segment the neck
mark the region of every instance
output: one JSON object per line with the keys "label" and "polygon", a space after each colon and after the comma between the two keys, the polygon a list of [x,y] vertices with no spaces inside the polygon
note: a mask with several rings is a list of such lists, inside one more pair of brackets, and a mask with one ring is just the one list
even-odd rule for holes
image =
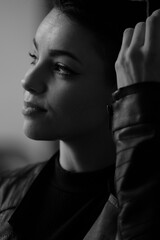
{"label": "neck", "polygon": [[98,129],[93,132],[88,133],[90,134],[80,136],[71,140],[60,141],[60,163],[62,167],[66,170],[70,171],[79,172],[95,171],[101,169],[102,169],[114,163],[115,161],[115,149],[111,134],[106,126]]}

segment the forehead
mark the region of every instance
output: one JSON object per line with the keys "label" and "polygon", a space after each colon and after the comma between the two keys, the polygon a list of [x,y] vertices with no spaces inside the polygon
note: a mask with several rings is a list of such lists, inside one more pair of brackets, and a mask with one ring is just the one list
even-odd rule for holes
{"label": "forehead", "polygon": [[37,31],[37,38],[44,34],[48,34],[46,35],[52,34],[57,30],[61,28],[63,28],[65,29],[70,23],[69,19],[62,13],[57,9],[54,9],[49,12],[49,13],[44,19],[40,25]]}
{"label": "forehead", "polygon": [[82,26],[75,21],[73,21],[57,9],[53,9],[45,18],[40,25],[38,29],[35,37],[38,44],[43,46],[45,42],[45,44],[46,48],[59,48],[63,49],[64,48],[68,50],[72,49],[70,50],[80,51],[80,53],[82,49],[90,51],[93,51],[95,39],[96,39],[93,33],[86,28]]}

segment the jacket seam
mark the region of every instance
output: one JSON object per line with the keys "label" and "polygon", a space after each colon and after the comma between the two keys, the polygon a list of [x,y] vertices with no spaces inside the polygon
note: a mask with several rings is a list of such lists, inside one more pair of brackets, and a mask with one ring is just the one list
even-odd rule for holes
{"label": "jacket seam", "polygon": [[[128,160],[118,165],[116,165],[116,169],[124,165],[125,164],[130,162],[132,160]],[[127,149],[125,149],[127,150],[131,149],[129,148]],[[124,150],[124,151],[125,151],[125,150]]]}
{"label": "jacket seam", "polygon": [[121,130],[124,129],[131,127],[138,126],[136,125],[148,126],[148,125],[152,127],[153,129],[153,123],[154,125],[156,124],[151,122],[145,121],[147,122],[142,121],[144,122],[140,121],[139,122],[126,125],[121,127],[116,127],[118,128],[113,129],[113,133]]}
{"label": "jacket seam", "polygon": [[0,214],[1,214],[6,211],[13,209],[17,208],[15,207],[17,206],[11,206],[13,207],[4,208],[6,209],[1,209]]}

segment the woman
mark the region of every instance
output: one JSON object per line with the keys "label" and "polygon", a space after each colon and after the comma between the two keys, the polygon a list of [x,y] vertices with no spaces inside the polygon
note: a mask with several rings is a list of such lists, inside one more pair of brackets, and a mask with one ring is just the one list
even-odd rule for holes
{"label": "woman", "polygon": [[[150,234],[157,224],[155,206],[152,213],[148,209],[154,201],[150,199],[150,193],[155,194],[155,188],[159,183],[155,166],[150,175],[148,162],[145,166],[145,173],[141,171],[141,167],[144,163],[143,157],[147,163],[153,149],[157,154],[159,135],[154,135],[155,125],[155,115],[153,115],[153,122],[145,122],[148,117],[146,109],[154,112],[150,105],[141,103],[147,102],[148,90],[152,90],[151,94],[155,96],[155,92],[159,87],[159,83],[135,84],[142,80],[147,81],[146,74],[152,70],[152,66],[145,65],[150,56],[145,55],[146,51],[137,51],[137,46],[143,46],[145,38],[152,39],[158,28],[160,19],[159,13],[153,14],[146,23],[136,25],[135,29],[125,30],[121,50],[116,65],[118,90],[113,94],[114,100],[113,107],[107,112],[106,106],[111,104],[111,96],[116,86],[114,64],[121,42],[121,34],[130,13],[124,11],[125,16],[114,24],[109,15],[105,16],[106,10],[102,6],[98,7],[89,1],[64,1],[55,1],[52,9],[40,25],[34,39],[34,48],[30,55],[32,59],[32,65],[22,81],[22,85],[24,89],[24,105],[23,109],[24,121],[24,132],[29,138],[39,140],[60,140],[60,149],[49,161],[32,165],[10,173],[5,173],[1,178],[1,222],[0,239],[25,239],[29,240],[70,239],[97,239],[152,239]],[[115,14],[119,12],[119,6],[123,12],[124,5],[118,4]],[[155,59],[153,71],[157,63],[159,59]],[[147,45],[148,53],[150,53],[150,45]],[[147,154],[143,151],[149,146]],[[159,36],[154,48],[158,45]],[[153,80],[157,80],[158,72]],[[112,134],[110,129],[111,125],[112,117]],[[109,8],[114,7],[110,2]]]}

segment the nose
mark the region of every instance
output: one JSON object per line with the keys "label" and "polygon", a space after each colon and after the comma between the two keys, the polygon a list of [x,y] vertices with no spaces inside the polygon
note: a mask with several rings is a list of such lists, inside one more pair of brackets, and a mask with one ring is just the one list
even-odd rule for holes
{"label": "nose", "polygon": [[45,92],[47,87],[46,84],[44,70],[40,67],[36,66],[38,67],[34,67],[28,70],[24,77],[21,81],[22,87],[27,91],[33,94],[41,94]]}

